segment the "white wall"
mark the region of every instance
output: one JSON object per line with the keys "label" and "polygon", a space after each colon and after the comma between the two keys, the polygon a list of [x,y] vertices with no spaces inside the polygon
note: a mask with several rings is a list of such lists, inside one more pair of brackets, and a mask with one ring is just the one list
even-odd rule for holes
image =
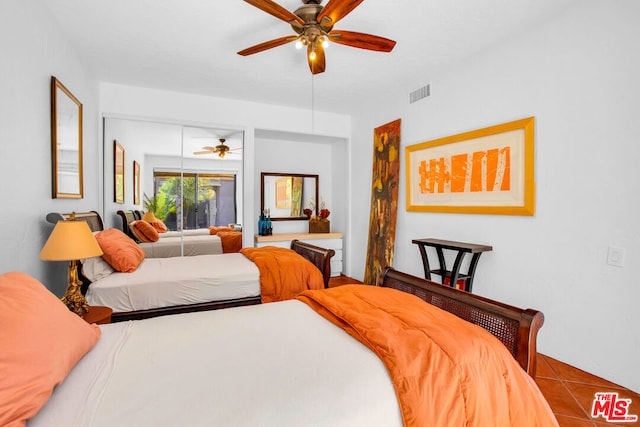
{"label": "white wall", "polygon": [[[640,223],[637,218],[640,205],[640,139],[637,126],[640,94],[640,26],[636,23],[640,12],[640,3],[634,0],[610,2],[596,0],[580,2],[571,10],[507,42],[469,58],[414,84],[413,89],[432,81],[432,97],[410,105],[407,92],[398,91],[396,98],[366,105],[353,117],[352,174],[352,246],[349,253],[351,275],[363,278],[368,230],[368,210],[355,207],[368,205],[370,197],[373,128],[401,117],[403,146],[531,116],[536,116],[535,169],[537,188],[537,209],[534,217],[421,213],[405,212],[405,183],[401,183],[394,267],[422,276],[422,265],[417,248],[410,239],[432,237],[493,245],[493,251],[480,257],[474,292],[543,311],[547,320],[540,334],[539,351],[638,391],[640,387],[640,323],[638,318],[640,254]],[[625,248],[625,267],[606,265],[608,246]],[[404,151],[401,160],[404,169]]]}
{"label": "white wall", "polygon": [[[68,43],[46,8],[38,2],[19,0],[3,0],[0,4],[0,95],[0,167],[2,211],[0,215],[0,273],[18,270],[34,276],[60,296],[66,288],[67,263],[41,261],[37,256],[54,226],[45,221],[46,214],[53,211],[62,212],[96,210],[101,183],[95,171],[98,167],[97,82]],[[53,74],[83,103],[84,115],[84,199],[52,199],[51,192],[50,78]]]}

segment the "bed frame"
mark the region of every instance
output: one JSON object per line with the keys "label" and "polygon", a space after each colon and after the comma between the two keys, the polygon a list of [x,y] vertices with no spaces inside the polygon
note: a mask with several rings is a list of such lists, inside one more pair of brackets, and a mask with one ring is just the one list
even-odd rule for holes
{"label": "bed frame", "polygon": [[[88,223],[89,227],[92,231],[100,231],[104,229],[104,225],[101,217],[99,213],[95,211],[90,211],[88,212],[75,213],[75,220],[82,220]],[[63,214],[55,212],[46,215],[46,220],[50,223],[55,224],[59,221],[69,220],[71,213],[67,213]]]}
{"label": "bed frame", "polygon": [[122,219],[122,231],[127,235],[133,239],[134,241],[138,242],[137,238],[134,236],[129,227],[129,223],[133,221],[138,219],[136,214],[131,210],[126,211],[118,210],[117,213]]}
{"label": "bed frame", "polygon": [[[243,298],[177,306],[112,314],[112,322],[141,319],[170,314],[184,313],[257,304],[261,304],[261,296]],[[297,240],[293,240],[290,248],[296,252],[316,266],[322,272],[324,287],[328,287],[331,274],[330,260],[336,253],[331,249],[326,249]],[[76,220],[85,220],[92,231],[102,231],[104,227],[103,222],[98,212],[92,211],[81,213],[76,213]],[[47,221],[54,224],[61,220],[68,220],[70,214],[49,213],[46,217]],[[85,293],[90,283],[80,272],[79,276],[83,283],[82,292]]]}
{"label": "bed frame", "polygon": [[531,377],[535,378],[537,353],[536,346],[537,333],[544,323],[543,313],[532,309],[522,309],[453,288],[421,278],[397,271],[388,266],[382,274],[381,286],[397,289],[414,295],[431,304],[452,313],[461,318],[482,327],[498,338],[506,347],[522,367]]}
{"label": "bed frame", "polygon": [[125,211],[121,210],[118,210],[117,213],[122,219],[122,231],[130,237],[135,241],[139,243],[138,239],[132,232],[129,226],[130,223],[135,220],[141,220],[141,216],[140,211],[129,210]]}

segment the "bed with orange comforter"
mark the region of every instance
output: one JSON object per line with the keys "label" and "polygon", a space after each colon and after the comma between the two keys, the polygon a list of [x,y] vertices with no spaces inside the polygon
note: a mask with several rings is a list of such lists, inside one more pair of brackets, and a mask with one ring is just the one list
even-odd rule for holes
{"label": "bed with orange comforter", "polygon": [[112,321],[137,320],[154,316],[254,304],[291,299],[304,290],[313,289],[323,289],[327,285],[330,275],[330,259],[334,252],[298,241],[293,241],[291,249],[273,247],[245,248],[239,253],[160,258],[144,258],[132,272],[111,271],[95,280],[91,279],[94,275],[86,274],[97,264],[105,264],[100,257],[85,261],[83,265],[83,275],[89,282],[86,292],[86,299],[90,305],[107,306],[113,309]]}
{"label": "bed with orange comforter", "polygon": [[516,362],[503,344],[486,330],[408,294],[389,288],[351,285],[330,289],[325,292],[305,292],[297,297],[334,324],[365,345],[382,360],[388,371],[395,390],[405,426],[555,426],[555,417],[532,379]]}
{"label": "bed with orange comforter", "polygon": [[[56,426],[173,425],[261,426],[452,426],[558,426],[554,416],[531,377],[531,366],[526,362],[535,351],[535,335],[543,320],[539,311],[523,310],[451,289],[388,269],[382,282],[387,289],[362,285],[305,292],[297,299],[245,307],[160,317],[138,321],[95,326],[83,323],[38,282],[14,274],[0,275],[0,323],[13,326],[0,336],[5,352],[0,374],[9,388],[0,388],[0,424],[21,425],[26,419],[28,427]],[[57,376],[31,375],[35,367],[58,365]],[[34,322],[34,313],[46,313],[47,323]],[[505,333],[493,335],[486,332],[498,323]],[[500,342],[515,342],[510,348]],[[444,303],[446,310],[435,307]],[[35,296],[49,293],[49,298]]]}

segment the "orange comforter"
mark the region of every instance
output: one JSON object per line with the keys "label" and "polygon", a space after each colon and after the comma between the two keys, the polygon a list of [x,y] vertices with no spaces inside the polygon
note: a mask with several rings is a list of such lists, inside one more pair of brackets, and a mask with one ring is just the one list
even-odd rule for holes
{"label": "orange comforter", "polygon": [[242,247],[242,232],[238,231],[223,231],[216,234],[220,239],[223,251],[223,253],[234,253],[239,252]]}
{"label": "orange comforter", "polygon": [[519,365],[503,345],[487,331],[406,293],[392,289],[361,285],[348,285],[321,291],[306,291],[297,297],[374,351],[386,365],[395,389],[405,426],[558,426],[557,422],[550,408],[533,380]]}
{"label": "orange comforter", "polygon": [[293,250],[271,246],[258,248],[253,247],[240,249],[240,252],[256,264],[260,272],[261,298],[263,303],[292,299],[304,290],[324,289],[324,283],[322,274],[318,268]]}

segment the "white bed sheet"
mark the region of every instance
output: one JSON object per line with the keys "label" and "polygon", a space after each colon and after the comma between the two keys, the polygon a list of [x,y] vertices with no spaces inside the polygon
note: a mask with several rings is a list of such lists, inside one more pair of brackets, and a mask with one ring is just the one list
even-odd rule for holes
{"label": "white bed sheet", "polygon": [[91,283],[85,295],[89,304],[111,307],[115,313],[150,309],[155,308],[256,296],[260,296],[260,274],[256,265],[239,252],[226,254],[163,258],[145,258],[137,269],[131,273],[115,272],[106,277]]}
{"label": "white bed sheet", "polygon": [[145,320],[102,325],[103,334],[98,343],[76,366],[64,382],[56,388],[50,400],[36,416],[27,422],[27,427],[198,426],[262,426],[266,427],[311,426],[349,427],[402,426],[401,416],[394,390],[385,366],[373,352],[299,301],[291,300],[277,303],[159,317]]}
{"label": "white bed sheet", "polygon": [[[187,235],[183,237],[179,236],[162,238],[155,242],[145,242],[139,244],[145,253],[145,258],[161,258],[183,256],[209,255],[212,254],[222,254],[223,250],[220,237],[208,234],[206,235]],[[184,245],[184,254],[181,250]]]}
{"label": "white bed sheet", "polygon": [[168,231],[163,233],[159,233],[159,238],[176,237],[181,237],[182,235],[186,236],[199,235],[211,235],[211,231],[207,228],[200,228],[198,229],[190,229],[179,231],[171,230],[173,231]]}

